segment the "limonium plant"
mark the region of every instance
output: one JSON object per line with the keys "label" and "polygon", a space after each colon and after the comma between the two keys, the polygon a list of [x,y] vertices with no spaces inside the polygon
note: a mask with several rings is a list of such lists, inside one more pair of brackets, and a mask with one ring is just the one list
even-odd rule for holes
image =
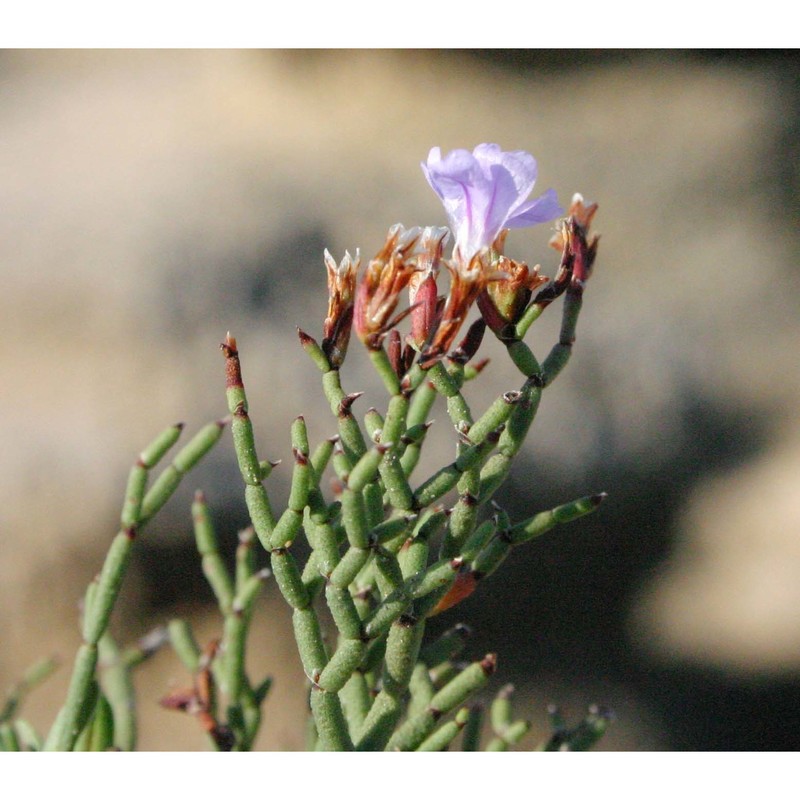
{"label": "limonium plant", "polygon": [[[329,303],[320,338],[298,329],[300,345],[320,374],[321,388],[331,409],[331,436],[312,446],[302,415],[291,424],[291,485],[285,510],[275,510],[266,484],[276,463],[261,459],[256,450],[253,425],[260,411],[249,407],[237,339],[228,333],[223,343],[228,417],[200,430],[151,484],[150,476],[181,436],[181,425],[169,427],[144,449],[131,468],[117,533],[98,577],[89,585],[82,604],[81,639],[65,701],[45,737],[18,716],[25,694],[52,670],[52,662],[37,663],[12,690],[0,714],[0,746],[7,750],[131,750],[137,745],[133,672],[136,666],[169,642],[187,670],[186,685],[163,696],[161,706],[196,720],[216,750],[250,750],[269,715],[261,713],[271,688],[270,677],[249,675],[245,659],[257,597],[265,581],[273,578],[290,611],[294,635],[308,687],[308,747],[321,750],[505,750],[519,743],[530,724],[514,716],[511,686],[502,687],[485,709],[486,687],[498,663],[492,651],[470,664],[458,660],[470,629],[457,623],[433,641],[426,637],[426,620],[451,609],[479,589],[516,548],[596,509],[606,495],[592,494],[515,522],[493,499],[526,439],[543,393],[569,361],[585,288],[596,257],[598,238],[589,232],[597,207],[576,194],[565,213],[552,189],[532,199],[538,164],[530,154],[481,143],[473,151],[432,149],[421,170],[444,206],[450,228],[392,226],[383,245],[362,268],[359,250],[338,260],[325,250]],[[131,552],[146,525],[172,495],[186,473],[214,446],[229,425],[242,478],[244,499],[252,525],[240,534],[233,570],[222,559],[204,493],[197,493],[191,510],[199,558],[220,610],[220,634],[212,642],[198,643],[188,621],[176,619],[127,648],[112,640],[108,626]],[[475,409],[469,403],[469,382],[479,378],[487,360],[476,360],[487,329],[498,339],[521,375],[517,386],[506,387],[487,408]],[[552,279],[503,253],[508,230],[553,223],[552,245],[560,255]],[[355,414],[359,393],[345,390],[341,376],[353,338],[362,343],[387,393],[386,407]],[[537,745],[540,749],[588,749],[605,732],[610,713],[595,707],[571,727],[551,708],[553,734]],[[446,407],[453,450],[424,480],[415,475],[436,402]],[[560,337],[541,363],[523,339],[533,322],[558,299],[562,301]],[[270,569],[256,569],[256,548],[269,553]],[[293,546],[303,537],[308,548]]]}

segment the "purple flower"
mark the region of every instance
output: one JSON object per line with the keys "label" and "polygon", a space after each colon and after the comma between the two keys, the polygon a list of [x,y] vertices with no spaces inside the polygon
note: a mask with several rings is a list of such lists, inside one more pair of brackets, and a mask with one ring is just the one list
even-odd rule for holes
{"label": "purple flower", "polygon": [[537,165],[533,156],[523,151],[504,152],[498,144],[480,144],[471,152],[461,149],[454,150],[442,157],[440,148],[434,146],[422,168],[428,181],[443,203],[455,236],[455,257],[467,267],[473,256],[486,247],[490,247],[502,229],[524,227],[550,221],[563,214],[554,190],[549,190],[536,199],[528,200],[537,176]]}

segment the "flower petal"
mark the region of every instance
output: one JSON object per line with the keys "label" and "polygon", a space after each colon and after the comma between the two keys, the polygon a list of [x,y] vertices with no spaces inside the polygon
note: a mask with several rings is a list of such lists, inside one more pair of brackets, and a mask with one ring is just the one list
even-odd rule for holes
{"label": "flower petal", "polygon": [[524,203],[506,220],[505,227],[514,228],[523,227],[551,221],[564,214],[564,210],[559,204],[555,190],[549,189],[541,196],[533,200]]}
{"label": "flower petal", "polygon": [[454,150],[443,157],[439,147],[430,149],[427,162],[422,164],[423,171],[429,183],[442,201],[455,236],[455,249],[460,260],[468,264],[476,253],[485,247],[490,247],[499,233],[506,227],[521,227],[551,220],[563,213],[552,189],[539,198],[528,200],[537,178],[537,162],[529,153],[522,151],[503,151],[498,144],[485,143],[477,146],[472,153],[463,149]]}

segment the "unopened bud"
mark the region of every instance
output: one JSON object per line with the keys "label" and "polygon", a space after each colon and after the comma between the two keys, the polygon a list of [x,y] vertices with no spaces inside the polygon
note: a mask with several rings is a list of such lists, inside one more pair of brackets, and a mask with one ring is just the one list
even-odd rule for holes
{"label": "unopened bud", "polygon": [[347,250],[344,257],[338,265],[326,248],[324,252],[324,259],[328,274],[329,301],[327,317],[324,322],[322,348],[332,367],[338,368],[344,361],[350,336],[354,310],[356,278],[360,262],[360,255],[358,249],[354,259]]}

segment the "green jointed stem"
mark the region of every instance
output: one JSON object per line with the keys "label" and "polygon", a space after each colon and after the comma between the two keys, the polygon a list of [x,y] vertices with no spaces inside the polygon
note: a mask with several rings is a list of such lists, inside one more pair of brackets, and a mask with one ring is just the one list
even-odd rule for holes
{"label": "green jointed stem", "polygon": [[384,690],[399,695],[406,691],[415,665],[417,661],[424,631],[424,620],[419,620],[411,616],[403,616],[391,626],[387,642],[383,676]]}
{"label": "green jointed stem", "polygon": [[322,349],[313,337],[310,336],[298,327],[297,330],[300,340],[301,345],[305,351],[323,374],[331,370],[330,362]]}
{"label": "green jointed stem", "polygon": [[84,643],[78,649],[65,703],[63,707],[61,719],[56,721],[45,743],[45,751],[67,751],[71,750],[86,721],[94,700],[93,695],[94,676],[98,658],[97,643]]}
{"label": "green jointed stem", "polygon": [[137,462],[132,470],[133,473],[140,466],[149,471],[157,465],[174,445],[177,441],[184,427],[184,423],[178,423],[164,430],[146,447],[142,451]]}
{"label": "green jointed stem", "polygon": [[390,540],[395,538],[408,531],[409,527],[417,520],[417,514],[402,514],[390,518],[372,528],[370,532],[370,539],[376,544],[383,544]]}
{"label": "green jointed stem", "polygon": [[346,483],[349,476],[349,472],[353,462],[345,452],[340,440],[337,440],[334,446],[332,458],[332,463],[333,469],[337,477],[342,483]]}
{"label": "green jointed stem", "polygon": [[401,441],[406,429],[406,419],[410,402],[403,395],[397,394],[391,398],[381,434],[381,442],[391,446],[385,454],[380,464],[379,470],[386,492],[386,497],[393,508],[406,511],[412,511],[416,508],[413,495],[400,460],[400,453],[403,446]]}
{"label": "green jointed stem", "polygon": [[424,647],[420,654],[420,659],[430,669],[454,658],[464,649],[467,639],[471,636],[472,630],[461,622],[446,631],[438,638]]}
{"label": "green jointed stem", "polygon": [[433,685],[437,691],[459,674],[461,668],[451,661],[446,661],[429,670],[429,675]]}
{"label": "green jointed stem", "polygon": [[382,601],[365,621],[365,633],[370,638],[375,638],[385,633],[394,621],[398,619],[413,601],[452,584],[461,565],[459,559],[451,560],[445,559],[431,565],[422,573],[416,574],[405,580],[401,586]]}
{"label": "green jointed stem", "polygon": [[506,730],[512,722],[512,716],[511,697],[514,691],[514,686],[511,684],[506,684],[497,694],[490,707],[490,721],[493,731],[498,734]]}
{"label": "green jointed stem", "polygon": [[328,660],[317,615],[312,608],[295,608],[292,617],[294,633],[304,670],[311,683],[316,683]]}
{"label": "green jointed stem", "polygon": [[319,483],[315,474],[314,479],[314,484],[309,492],[307,509],[304,509],[304,515],[306,512],[313,522],[319,524],[325,524],[336,519],[340,511],[341,504],[337,500],[330,504],[326,502],[319,488]]}
{"label": "green jointed stem", "polygon": [[471,664],[435,694],[427,708],[420,713],[407,719],[396,731],[387,744],[386,750],[415,750],[432,732],[440,718],[462,703],[470,696],[484,686],[495,669],[496,657],[490,653],[482,661]]}
{"label": "green jointed stem", "polygon": [[348,489],[352,492],[357,493],[361,493],[368,484],[374,481],[377,476],[379,464],[387,449],[386,445],[377,445],[366,452],[350,470],[347,481]]}
{"label": "green jointed stem", "polygon": [[430,509],[422,515],[415,526],[411,536],[403,545],[399,552],[399,561],[403,578],[409,578],[417,573],[421,573],[427,566],[429,550],[429,540],[438,534],[447,521],[448,517],[447,511],[440,507]]}
{"label": "green jointed stem", "polygon": [[309,460],[309,449],[305,422],[302,417],[298,417],[293,424],[291,435],[294,463],[290,492],[287,504],[289,509],[302,516],[303,511],[308,502],[309,493],[312,487],[316,488],[315,474]]}
{"label": "green jointed stem", "polygon": [[269,550],[269,540],[275,528],[276,523],[266,489],[262,484],[245,485],[245,501],[249,516],[257,536],[265,549]]}
{"label": "green jointed stem", "polygon": [[14,720],[13,727],[13,731],[16,735],[16,739],[22,751],[41,751],[43,746],[42,739],[30,723],[23,719]]}
{"label": "green jointed stem", "polygon": [[[141,516],[141,510],[148,477],[148,468],[140,455],[140,461],[134,465],[129,474],[121,517],[121,527],[125,529],[134,527]],[[167,430],[169,434],[175,433],[175,440],[181,429],[176,426]]]}
{"label": "green jointed stem", "polygon": [[197,491],[192,507],[192,516],[196,545],[201,558],[203,572],[216,597],[223,616],[229,612],[233,601],[234,589],[229,573],[219,552],[217,537],[213,527],[203,492]]}
{"label": "green jointed stem", "polygon": [[417,507],[425,507],[435,502],[448,492],[454,488],[466,470],[482,467],[498,444],[503,428],[501,427],[492,432],[481,442],[468,447],[449,465],[441,469],[419,487],[414,494],[415,503]]}
{"label": "green jointed stem", "polygon": [[361,728],[372,704],[369,687],[363,673],[357,669],[352,674],[340,693],[340,697],[348,728],[350,738],[354,740]]}
{"label": "green jointed stem", "polygon": [[505,559],[508,555],[511,549],[511,544],[507,538],[502,532],[498,532],[476,556],[471,565],[472,571],[483,577],[485,577],[493,573]]}
{"label": "green jointed stem", "polygon": [[351,547],[359,549],[367,548],[369,544],[368,535],[369,531],[363,495],[359,492],[352,491],[348,486],[341,496],[342,508],[342,521],[348,541]]}
{"label": "green jointed stem", "polygon": [[369,438],[374,442],[379,441],[384,422],[382,415],[373,407],[366,412],[364,419],[364,424]]}
{"label": "green jointed stem", "polygon": [[320,477],[326,468],[332,455],[334,445],[339,437],[331,437],[321,442],[310,457],[311,465],[314,470],[316,477],[316,481],[319,482]]}
{"label": "green jointed stem", "polygon": [[227,421],[221,420],[205,426],[177,453],[172,463],[164,470],[144,496],[138,527],[140,528],[158,512],[172,495],[185,474],[193,468],[209,451],[219,440]]}
{"label": "green jointed stem", "polygon": [[517,720],[509,725],[501,735],[496,735],[487,745],[486,752],[494,752],[507,751],[513,745],[519,742],[527,734],[531,727],[531,723],[526,720]]}
{"label": "green jointed stem", "polygon": [[446,722],[437,729],[429,736],[417,747],[417,751],[432,751],[436,752],[444,750],[451,744],[468,722],[470,715],[469,709],[463,708],[456,713],[455,719]]}
{"label": "green jointed stem", "polygon": [[390,363],[385,351],[382,347],[378,349],[369,351],[370,358],[376,371],[381,378],[387,391],[391,395],[398,395],[400,391],[400,382],[395,372]]}
{"label": "green jointed stem", "polygon": [[500,438],[498,449],[502,454],[510,458],[514,456],[523,445],[540,403],[542,391],[535,380],[527,381],[522,391],[523,395],[515,406]]}
{"label": "green jointed stem", "polygon": [[426,435],[432,423],[422,423],[408,428],[401,440],[402,453],[400,457],[400,461],[403,472],[406,478],[412,473],[418,462]]}
{"label": "green jointed stem", "polygon": [[481,470],[480,481],[479,504],[483,505],[489,500],[506,478],[510,470],[513,458],[522,446],[535,416],[541,397],[541,388],[528,381],[523,390],[523,396],[512,412],[498,443],[498,452],[489,459]]}
{"label": "green jointed stem", "polygon": [[294,609],[308,609],[311,599],[302,579],[296,560],[288,549],[281,548],[271,551],[271,564],[279,589],[287,603]]}
{"label": "green jointed stem", "polygon": [[[289,547],[302,529],[304,509],[308,503],[310,492],[315,487],[315,479],[308,455],[308,443],[304,420],[300,417],[294,421],[292,428],[292,442],[295,465],[293,471],[287,510],[283,513],[266,539],[261,539],[268,551]],[[253,517],[254,526],[258,533],[258,525]]]}
{"label": "green jointed stem", "polygon": [[491,520],[486,520],[471,534],[461,548],[461,557],[468,563],[474,560],[478,553],[483,550],[498,530],[496,523]]}
{"label": "green jointed stem", "polygon": [[356,607],[354,599],[347,588],[340,587],[329,582],[325,589],[326,602],[331,612],[334,623],[343,639],[361,639],[363,634],[361,620]]}
{"label": "green jointed stem", "polygon": [[366,445],[363,433],[358,423],[350,410],[353,401],[358,395],[347,396],[342,389],[338,370],[331,370],[323,374],[323,388],[333,414],[337,417],[340,440],[346,454],[351,463],[360,458],[366,450]]}
{"label": "green jointed stem", "polygon": [[576,333],[577,324],[582,304],[582,293],[568,290],[565,296],[562,311],[562,322],[559,340],[553,347],[543,365],[543,370],[545,385],[549,385],[558,375],[566,365],[571,355]]}
{"label": "green jointed stem", "polygon": [[[100,683],[104,694],[100,696],[107,700],[113,723],[113,745],[121,751],[131,751],[135,749],[137,733],[135,707],[135,697],[130,668],[123,658],[122,654],[110,635],[106,631],[99,643]],[[99,704],[97,711],[101,711]]]}
{"label": "green jointed stem", "polygon": [[266,548],[269,552],[273,552],[278,549],[284,549],[290,546],[302,530],[303,512],[291,508],[287,508],[280,517],[267,541]]}
{"label": "green jointed stem", "polygon": [[59,665],[59,660],[53,656],[36,662],[26,670],[20,681],[13,686],[8,693],[6,700],[0,712],[0,724],[10,722],[19,712],[26,696],[33,689],[48,678]]}
{"label": "green jointed stem", "polygon": [[409,401],[404,395],[396,394],[390,399],[381,434],[381,441],[386,444],[392,444],[397,447],[406,431],[406,423],[409,406]]}
{"label": "green jointed stem", "polygon": [[106,627],[123,579],[132,548],[135,532],[120,531],[113,539],[96,585],[91,593],[86,596],[92,598],[84,610],[83,631],[83,641],[93,644],[97,643]]}
{"label": "green jointed stem", "polygon": [[302,580],[312,602],[320,595],[324,588],[326,581],[318,566],[317,553],[312,552],[308,558],[301,574]]}
{"label": "green jointed stem", "polygon": [[379,525],[384,521],[384,504],[383,499],[384,491],[379,479],[365,486],[363,493],[364,495],[368,523],[372,529]]}
{"label": "green jointed stem", "polygon": [[391,627],[387,638],[383,674],[383,686],[365,719],[357,745],[357,749],[372,751],[384,749],[392,734],[403,711],[404,700],[418,655],[424,629],[424,620],[418,620],[411,617],[400,617]]}
{"label": "green jointed stem", "polygon": [[247,731],[244,720],[248,712],[253,718],[253,725],[257,727],[260,715],[258,704],[252,696],[252,692],[245,671],[246,641],[254,603],[260,591],[264,581],[270,574],[268,570],[263,570],[251,576],[239,586],[230,611],[225,618],[223,637],[221,682],[228,701],[228,718],[232,721],[242,721],[237,725],[232,725],[236,731],[239,749],[248,749],[251,736],[255,731]]}
{"label": "green jointed stem", "polygon": [[494,673],[496,666],[496,656],[492,654],[487,654],[482,661],[471,664],[439,690],[431,701],[431,706],[442,714],[448,712],[464,701],[478,689],[485,685],[489,678]]}
{"label": "green jointed stem", "polygon": [[608,496],[604,493],[588,496],[557,507],[549,511],[539,513],[526,520],[515,525],[508,530],[508,537],[511,543],[515,545],[526,542],[543,534],[559,524],[570,522],[594,511]]}
{"label": "green jointed stem", "polygon": [[553,347],[543,363],[543,375],[544,385],[547,386],[556,378],[566,365],[570,358],[572,353],[572,344],[566,344],[556,343]]}
{"label": "green jointed stem", "polygon": [[[315,565],[315,574],[327,578],[338,564],[340,560],[338,539],[331,525],[315,521],[311,514],[307,512],[304,518],[304,527],[310,544],[313,549],[313,554]],[[307,577],[304,569],[304,581]]]}
{"label": "green jointed stem", "polygon": [[320,749],[327,751],[353,751],[353,744],[348,731],[347,726],[339,699],[336,694],[311,687],[311,706],[319,739]]}
{"label": "green jointed stem", "polygon": [[431,384],[429,380],[425,379],[419,385],[414,392],[411,398],[407,420],[408,427],[410,428],[416,425],[420,425],[426,422],[437,395],[435,387]]}
{"label": "green jointed stem", "polygon": [[103,694],[99,693],[91,716],[74,745],[74,751],[102,752],[107,750],[114,745],[114,719],[112,710],[107,698]]}
{"label": "green jointed stem", "polygon": [[362,660],[367,646],[365,642],[358,639],[343,639],[339,644],[335,652],[324,668],[316,681],[319,688],[327,692],[336,693],[342,689]]}
{"label": "green jointed stem", "polygon": [[246,582],[256,573],[256,556],[254,550],[255,533],[253,527],[248,527],[239,532],[238,537],[239,543],[236,550],[235,557],[235,577],[234,584],[236,593],[240,593]]}
{"label": "green jointed stem", "polygon": [[480,468],[474,467],[465,471],[457,483],[459,498],[453,507],[448,522],[447,534],[442,541],[440,552],[440,557],[453,557],[459,554],[464,543],[473,532],[478,516],[478,497],[480,489]]}
{"label": "green jointed stem", "polygon": [[468,710],[468,717],[464,726],[461,749],[466,752],[480,751],[480,744],[481,730],[483,719],[483,708],[479,705],[472,705]]}
{"label": "green jointed stem", "polygon": [[396,449],[392,448],[385,455],[380,466],[380,474],[386,489],[386,496],[393,508],[404,511],[414,511],[418,508]]}
{"label": "green jointed stem", "polygon": [[478,541],[468,543],[470,551],[468,555],[472,558],[471,571],[478,577],[483,578],[493,573],[507,557],[512,548],[540,536],[559,524],[570,522],[594,511],[605,500],[606,494],[600,494],[587,497],[559,506],[552,510],[540,513],[508,529],[499,529],[473,557],[471,553]]}
{"label": "green jointed stem", "polygon": [[[113,540],[96,585],[87,595],[90,599],[85,608],[82,630],[84,644],[78,650],[65,704],[47,738],[46,750],[70,750],[82,728],[82,718],[87,715],[98,656],[97,645],[106,628],[121,585],[136,535],[169,498],[183,475],[197,463],[220,438],[224,422],[217,422],[204,427],[176,456],[172,463],[139,502],[145,485],[138,474],[142,468],[150,470],[176,441],[182,426],[171,426],[143,451],[131,470],[138,475],[129,479],[121,519],[126,522]],[[133,513],[139,508],[138,520]]]}
{"label": "green jointed stem", "polygon": [[519,340],[506,342],[507,351],[513,363],[526,378],[530,378],[541,375],[542,369],[537,359],[527,344]]}
{"label": "green jointed stem", "polygon": [[522,391],[511,391],[503,394],[494,401],[484,413],[470,428],[468,434],[469,439],[474,445],[482,442],[490,433],[506,423],[514,410],[515,406],[522,400],[524,395]]}
{"label": "green jointed stem", "polygon": [[440,360],[428,370],[428,377],[438,393],[447,398],[447,410],[453,424],[457,429],[467,431],[471,426],[473,421],[470,410],[460,390],[458,383],[447,371]]}
{"label": "green jointed stem", "polygon": [[409,683],[409,690],[410,696],[408,708],[408,715],[412,716],[423,711],[429,704],[436,691],[432,681],[427,667],[422,661],[418,660],[414,667]]}
{"label": "green jointed stem", "polygon": [[546,304],[537,303],[539,304],[531,304],[524,312],[522,316],[515,326],[515,334],[517,339],[523,339],[532,324],[542,313],[546,307]]}
{"label": "green jointed stem", "polygon": [[180,619],[173,619],[168,624],[167,628],[169,640],[176,654],[186,669],[193,674],[198,670],[200,665],[201,651],[187,621]]}
{"label": "green jointed stem", "polygon": [[19,752],[21,749],[19,739],[16,731],[13,726],[6,724],[0,724],[0,751],[5,752]]}
{"label": "green jointed stem", "polygon": [[341,587],[346,587],[352,584],[358,574],[366,564],[372,551],[366,548],[355,548],[351,547],[347,551],[331,574],[329,579],[331,583]]}
{"label": "green jointed stem", "polygon": [[384,597],[393,592],[400,590],[403,585],[404,576],[399,563],[397,556],[388,549],[384,547],[377,546],[373,548],[374,558],[375,572],[379,589],[381,593]]}
{"label": "green jointed stem", "polygon": [[[427,539],[420,537],[416,537],[407,541],[403,546],[398,554],[398,560],[401,571],[402,577],[409,577],[424,570],[428,562],[429,546]],[[444,521],[442,519],[437,527],[441,527]],[[440,512],[440,517],[444,517],[444,512]]]}

